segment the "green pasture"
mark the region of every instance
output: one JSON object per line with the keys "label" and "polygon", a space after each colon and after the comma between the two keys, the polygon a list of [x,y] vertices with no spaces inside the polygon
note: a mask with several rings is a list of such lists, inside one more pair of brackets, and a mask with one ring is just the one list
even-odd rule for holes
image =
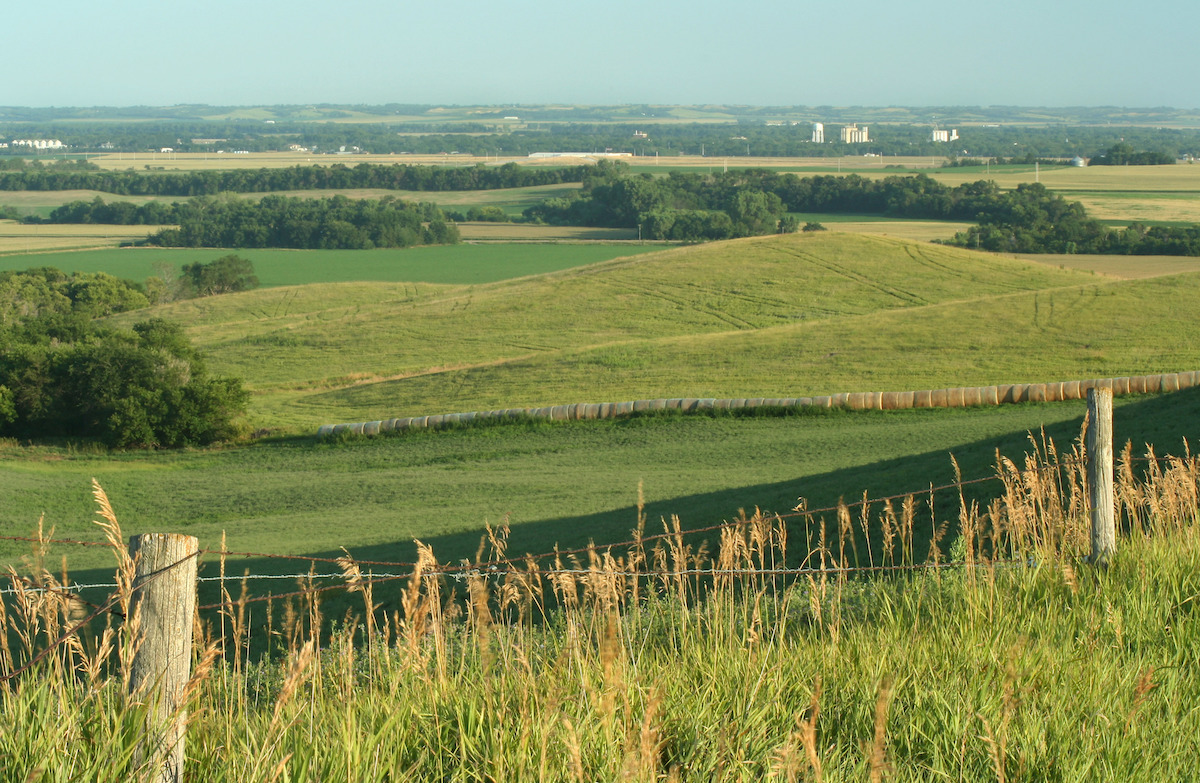
{"label": "green pasture", "polygon": [[[273,289],[177,303],[150,312],[183,322],[216,371],[243,377],[253,392],[251,424],[309,433],[321,424],[472,410],[661,397],[806,396],[850,391],[901,390],[1175,371],[1200,366],[1200,327],[1187,314],[1200,290],[1200,274],[1124,282],[1078,270],[940,246],[830,231],[679,248],[530,278],[467,286],[351,283]],[[115,319],[123,323],[146,317],[143,311]]]}
{"label": "green pasture", "polygon": [[545,273],[658,250],[658,246],[629,244],[537,244],[433,246],[395,249],[347,250],[123,248],[0,256],[0,270],[19,270],[50,265],[66,272],[103,272],[138,281],[157,274],[156,264],[167,263],[177,270],[184,264],[210,261],[232,252],[252,261],[263,288],[361,281],[394,283],[421,282],[465,285],[484,283]]}
{"label": "green pasture", "polygon": [[[626,540],[636,524],[639,483],[645,498],[648,532],[661,532],[663,519],[677,514],[685,527],[700,527],[735,518],[741,509],[788,512],[804,497],[812,509],[861,498],[919,491],[954,480],[951,453],[968,479],[993,476],[996,449],[1020,462],[1030,446],[1028,433],[1045,431],[1065,450],[1078,435],[1085,404],[1070,402],[971,409],[888,412],[821,411],[783,417],[658,416],[612,421],[537,423],[404,433],[378,438],[325,443],[312,438],[272,440],[222,449],[104,455],[66,448],[4,446],[0,459],[6,502],[0,510],[0,533],[19,536],[32,533],[42,517],[44,529],[64,538],[98,541],[90,481],[96,477],[107,492],[126,533],[173,531],[199,536],[202,547],[217,548],[224,531],[230,550],[336,556],[343,546],[359,559],[410,561],[415,537],[431,545],[444,562],[472,556],[485,525],[511,524],[514,554]],[[1200,427],[1200,391],[1116,399],[1116,440],[1156,444],[1160,452],[1182,453],[1184,437],[1193,442]],[[48,555],[56,570],[63,555],[78,579],[103,579],[111,554],[101,550],[55,545]],[[231,573],[295,573],[296,562],[235,558],[228,564]],[[30,545],[0,541],[0,563],[17,563]],[[957,498],[939,499],[939,519],[955,520]],[[990,498],[999,484],[979,484],[971,497]]]}

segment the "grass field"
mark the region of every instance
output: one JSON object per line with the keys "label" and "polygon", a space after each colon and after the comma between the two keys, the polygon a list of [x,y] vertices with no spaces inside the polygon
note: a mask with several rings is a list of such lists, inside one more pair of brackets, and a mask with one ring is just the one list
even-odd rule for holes
{"label": "grass field", "polygon": [[291,250],[269,249],[233,250],[211,249],[117,248],[56,253],[18,254],[0,257],[0,270],[18,270],[47,265],[68,272],[106,272],[138,282],[158,273],[154,265],[165,262],[177,269],[186,263],[208,262],[228,253],[236,253],[252,262],[263,288],[358,281],[402,283],[478,284],[550,272],[661,249],[656,245],[590,243],[582,244],[556,244],[462,245],[370,250]]}
{"label": "grass field", "polygon": [[255,393],[252,405],[254,425],[311,431],[320,424],[481,409],[678,396],[800,396],[851,391],[896,390],[1176,371],[1200,364],[1195,322],[1180,317],[1200,288],[1200,275],[1123,282],[1077,270],[894,239],[830,231],[681,248],[521,280],[462,287],[345,283],[316,289],[280,288],[170,305],[155,313],[187,323],[193,340],[210,353],[214,369],[244,377]]}
{"label": "grass field", "polygon": [[[8,443],[0,452],[0,468],[7,499],[0,513],[3,535],[28,535],[42,516],[58,537],[94,540],[90,479],[101,481],[130,533],[169,530],[198,536],[205,547],[217,547],[224,532],[233,550],[293,554],[335,553],[344,545],[359,559],[412,561],[418,537],[449,562],[473,555],[485,523],[510,522],[516,554],[626,539],[635,525],[638,488],[642,484],[650,527],[661,530],[661,519],[677,513],[686,527],[700,527],[736,517],[739,509],[787,512],[803,497],[814,509],[857,498],[866,490],[873,498],[953,482],[952,452],[968,479],[993,475],[996,449],[1017,459],[1029,448],[1027,433],[1043,430],[1066,448],[1078,435],[1085,404],[1074,402],[939,411],[871,412],[820,412],[780,418],[666,417],[594,422],[540,423],[407,434],[341,443],[319,443],[310,438],[263,442],[217,450],[107,455],[60,448],[24,449]],[[1117,399],[1115,422],[1116,442],[1155,443],[1160,452],[1182,453],[1184,439],[1200,435],[1200,390],[1170,395]],[[77,579],[103,578],[111,554],[77,547],[54,547],[49,561],[68,555]],[[234,573],[284,573],[295,564],[253,558],[230,561]],[[16,563],[29,545],[0,541],[0,563]],[[992,496],[997,487],[982,485],[975,496]]]}

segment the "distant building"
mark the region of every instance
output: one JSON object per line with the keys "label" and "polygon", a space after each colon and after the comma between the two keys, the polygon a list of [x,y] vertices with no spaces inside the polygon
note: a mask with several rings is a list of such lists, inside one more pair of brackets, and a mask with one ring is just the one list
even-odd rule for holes
{"label": "distant building", "polygon": [[644,139],[648,138],[648,133],[636,130],[632,133],[635,138],[640,138]]}
{"label": "distant building", "polygon": [[934,142],[943,143],[958,140],[959,138],[956,129],[944,130],[940,130],[935,127],[931,134],[931,141]]}
{"label": "distant building", "polygon": [[842,143],[866,143],[870,141],[869,136],[868,127],[864,126],[860,129],[855,123],[848,126],[844,126],[841,130],[841,139]]}
{"label": "distant building", "polygon": [[29,147],[38,151],[65,149],[67,145],[57,139],[18,139],[12,141],[12,147]]}
{"label": "distant building", "polygon": [[824,128],[823,123],[817,122],[812,124],[812,135],[811,139],[812,143],[820,144],[824,143]]}
{"label": "distant building", "polygon": [[1071,165],[1075,167],[1087,167],[1087,161],[1080,156],[1076,155],[1071,159]]}

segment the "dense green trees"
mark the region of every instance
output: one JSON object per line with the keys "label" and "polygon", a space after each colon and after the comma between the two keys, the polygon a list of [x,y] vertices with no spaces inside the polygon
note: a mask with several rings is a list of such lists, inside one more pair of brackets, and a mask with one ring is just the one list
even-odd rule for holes
{"label": "dense green trees", "polygon": [[1096,154],[1091,157],[1090,165],[1170,165],[1175,163],[1175,156],[1169,153],[1161,151],[1144,150],[1138,151],[1129,143],[1122,141]]}
{"label": "dense green trees", "polygon": [[207,296],[255,289],[260,283],[251,262],[234,254],[229,254],[207,263],[197,262],[183,265],[181,281],[186,291],[195,296]]}
{"label": "dense green trees", "polygon": [[[0,190],[32,190],[36,191],[91,190],[118,195],[175,196],[212,196],[221,193],[266,193],[282,191],[362,188],[417,191],[445,191],[484,190],[547,185],[582,181],[589,166],[559,167],[530,167],[509,163],[499,166],[472,165],[463,167],[365,164],[349,167],[345,165],[179,172],[102,171],[94,167],[19,166],[7,171],[0,169]],[[122,221],[93,217],[91,222],[114,223]],[[85,222],[78,220],[66,220],[62,222]]]}
{"label": "dense green trees", "polygon": [[378,247],[403,247],[426,244],[453,244],[459,240],[457,228],[447,223],[442,212],[434,204],[405,202],[388,195],[382,199],[349,199],[341,195],[326,199],[305,199],[271,195],[257,201],[224,195],[215,197],[200,197],[167,205],[155,202],[139,205],[126,202],[106,203],[100,198],[69,203],[52,211],[48,221],[58,223],[177,224],[154,235],[147,242],[165,246],[188,247],[363,249]]}
{"label": "dense green trees", "polygon": [[67,275],[50,268],[0,274],[0,435],[30,438],[50,436],[94,438],[115,448],[199,445],[236,436],[248,396],[236,379],[208,377],[202,358],[189,344],[178,325],[157,319],[136,324],[131,333],[100,326],[93,317],[147,305],[147,301],[134,284],[104,275]]}

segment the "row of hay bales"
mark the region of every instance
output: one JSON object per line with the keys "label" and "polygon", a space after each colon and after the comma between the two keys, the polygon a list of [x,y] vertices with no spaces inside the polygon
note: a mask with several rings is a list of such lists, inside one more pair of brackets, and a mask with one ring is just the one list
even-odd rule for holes
{"label": "row of hay bales", "polygon": [[784,408],[807,407],[888,410],[965,407],[1027,402],[1049,402],[1084,399],[1090,387],[1110,387],[1116,395],[1168,392],[1200,386],[1200,371],[1180,373],[1035,384],[1010,384],[994,386],[954,388],[909,392],[875,392],[838,394],[827,396],[792,398],[737,398],[733,399],[679,398],[612,403],[578,404],[446,414],[320,426],[319,436],[345,433],[371,435],[398,430],[436,428],[485,420],[512,419],[530,417],[557,420],[607,419],[654,411],[675,410],[686,412],[764,407]]}

